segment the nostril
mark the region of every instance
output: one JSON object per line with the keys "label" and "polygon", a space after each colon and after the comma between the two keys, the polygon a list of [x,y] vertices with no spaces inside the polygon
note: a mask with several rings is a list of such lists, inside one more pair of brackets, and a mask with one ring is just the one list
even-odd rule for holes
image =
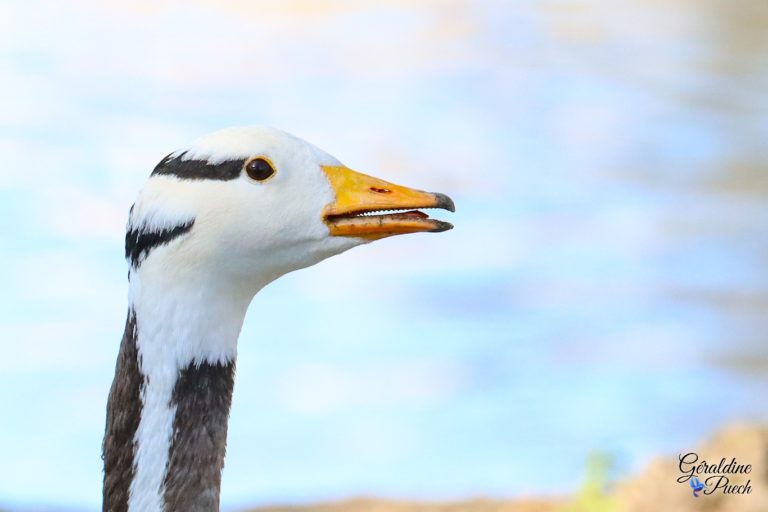
{"label": "nostril", "polygon": [[373,192],[377,193],[386,194],[391,193],[391,190],[383,188],[371,187],[370,186],[370,190]]}

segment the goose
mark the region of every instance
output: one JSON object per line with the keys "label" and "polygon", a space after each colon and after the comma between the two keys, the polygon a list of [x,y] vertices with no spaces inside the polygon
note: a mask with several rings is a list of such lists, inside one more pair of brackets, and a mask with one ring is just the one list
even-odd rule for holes
{"label": "goose", "polygon": [[233,391],[238,338],[248,306],[258,291],[285,273],[304,268],[359,245],[399,234],[448,231],[453,225],[432,218],[418,209],[437,208],[454,211],[454,202],[444,194],[419,191],[355,172],[310,143],[274,128],[236,126],[203,136],[186,148],[169,154],[155,167],[130,210],[125,239],[125,255],[128,266],[128,313],[107,403],[105,435],[102,443],[104,512],[206,512],[219,510],[221,472],[224,462],[228,420]]}

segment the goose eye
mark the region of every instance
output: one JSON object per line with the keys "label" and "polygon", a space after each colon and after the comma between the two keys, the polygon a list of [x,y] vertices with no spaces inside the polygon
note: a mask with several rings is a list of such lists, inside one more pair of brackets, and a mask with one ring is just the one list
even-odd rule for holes
{"label": "goose eye", "polygon": [[246,171],[249,177],[258,181],[263,181],[268,179],[274,175],[275,171],[270,162],[262,158],[256,158],[247,163],[246,167]]}

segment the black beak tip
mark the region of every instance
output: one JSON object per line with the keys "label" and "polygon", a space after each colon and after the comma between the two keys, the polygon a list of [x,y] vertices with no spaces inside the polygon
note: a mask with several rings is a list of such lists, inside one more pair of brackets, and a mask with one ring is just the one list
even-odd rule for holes
{"label": "black beak tip", "polygon": [[436,207],[447,210],[451,212],[455,212],[455,205],[452,199],[446,195],[441,193],[436,193],[434,194],[437,198],[437,202]]}
{"label": "black beak tip", "polygon": [[453,229],[453,224],[447,222],[434,220],[435,227],[429,231],[433,232],[442,232],[447,231]]}

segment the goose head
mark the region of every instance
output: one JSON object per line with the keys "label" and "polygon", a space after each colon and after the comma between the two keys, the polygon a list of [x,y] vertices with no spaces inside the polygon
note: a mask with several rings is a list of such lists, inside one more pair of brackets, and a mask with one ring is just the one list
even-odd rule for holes
{"label": "goose head", "polygon": [[387,182],[350,169],[328,154],[305,141],[276,129],[259,127],[241,127],[222,130],[198,139],[188,148],[171,153],[158,164],[132,208],[126,239],[126,253],[133,271],[154,260],[166,280],[184,281],[195,275],[226,282],[253,293],[282,274],[311,265],[356,246],[387,237],[408,233],[445,231],[452,228],[452,224],[433,219],[417,209],[436,208],[454,210],[453,201],[443,194],[420,191]]}

